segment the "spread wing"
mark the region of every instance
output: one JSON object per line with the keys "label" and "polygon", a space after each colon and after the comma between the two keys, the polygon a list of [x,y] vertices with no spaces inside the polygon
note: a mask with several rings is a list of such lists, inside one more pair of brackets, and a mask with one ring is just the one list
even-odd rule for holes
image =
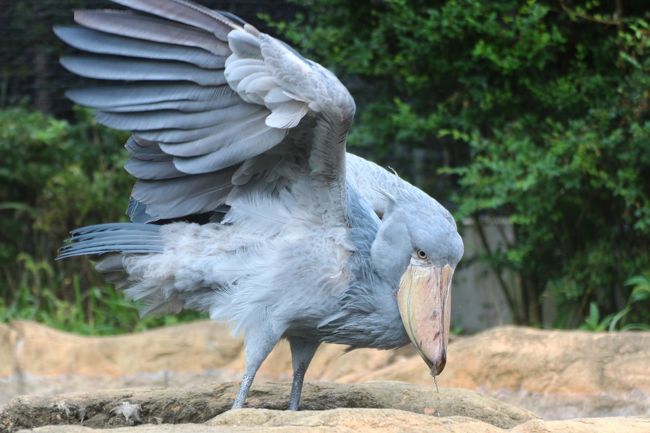
{"label": "spread wing", "polygon": [[98,122],[113,128],[133,131],[126,145],[131,157],[125,168],[137,179],[127,213],[133,221],[148,222],[216,211],[227,205],[229,195],[261,187],[271,192],[296,182],[300,177],[308,176],[318,199],[340,218],[345,200],[345,138],[354,113],[354,102],[345,88],[332,73],[314,62],[305,59],[284,43],[261,32],[229,13],[211,10],[186,0],[112,0],[131,10],[82,10],[74,12],[77,26],[56,27],[55,33],[68,44],[91,55],[65,57],[60,60],[64,67],[79,76],[115,82],[108,85],[72,90],[67,94],[74,102],[96,109]]}

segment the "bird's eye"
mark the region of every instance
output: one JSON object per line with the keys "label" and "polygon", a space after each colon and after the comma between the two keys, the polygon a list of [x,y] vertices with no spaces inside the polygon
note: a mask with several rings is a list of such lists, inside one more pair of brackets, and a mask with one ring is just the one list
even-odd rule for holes
{"label": "bird's eye", "polygon": [[419,259],[426,260],[428,257],[426,253],[422,250],[417,250],[417,255]]}

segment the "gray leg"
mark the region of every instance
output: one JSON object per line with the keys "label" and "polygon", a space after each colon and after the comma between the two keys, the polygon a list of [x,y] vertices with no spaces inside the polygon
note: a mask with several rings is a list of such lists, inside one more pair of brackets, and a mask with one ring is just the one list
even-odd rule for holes
{"label": "gray leg", "polygon": [[272,350],[279,340],[279,336],[275,336],[268,332],[260,332],[252,335],[247,335],[245,339],[245,344],[246,364],[245,369],[236,398],[232,407],[234,410],[243,407],[256,374],[259,368],[268,355]]}
{"label": "gray leg", "polygon": [[310,341],[294,338],[289,339],[292,357],[293,373],[294,373],[290,397],[289,410],[298,410],[300,402],[301,393],[305,374],[308,367],[313,357],[316,350],[320,343],[318,342]]}

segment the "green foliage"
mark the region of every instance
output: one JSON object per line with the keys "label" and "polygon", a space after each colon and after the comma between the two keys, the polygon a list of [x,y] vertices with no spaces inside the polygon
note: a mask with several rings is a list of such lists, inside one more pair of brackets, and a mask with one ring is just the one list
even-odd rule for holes
{"label": "green foliage", "polygon": [[[626,281],[626,285],[633,287],[630,297],[630,302],[635,302],[650,301],[650,272],[646,272],[646,273],[642,275],[638,275],[630,278]],[[650,315],[650,310],[648,312]]]}
{"label": "green foliage", "polygon": [[[650,331],[650,272],[647,273],[629,278],[624,284],[632,287],[632,291],[630,295],[626,306],[616,313],[609,314],[600,321],[600,312],[598,306],[594,301],[590,303],[589,313],[580,329],[591,331],[614,331],[619,330],[623,331],[636,330]],[[637,320],[641,322],[630,322],[630,317],[634,316],[635,308]]]}
{"label": "green foliage", "polygon": [[74,125],[36,112],[30,112],[21,108],[0,111],[0,211],[3,217],[0,221],[0,264],[6,272],[21,251],[34,255],[37,249],[49,257],[53,256],[59,242],[53,239],[62,239],[70,228],[86,223],[122,218],[121,211],[126,205],[131,182],[121,166],[125,159],[118,143],[125,141],[125,136],[96,126],[86,111],[79,111],[79,122]]}
{"label": "green foliage", "polygon": [[85,258],[55,262],[56,251],[71,229],[88,224],[123,220],[132,181],[122,167],[126,155],[119,146],[126,140],[126,135],[97,126],[88,111],[77,111],[77,121],[73,124],[20,108],[0,111],[0,250],[0,322],[15,319],[34,319],[58,328],[85,334],[106,334],[143,329],[198,316],[191,313],[178,318],[166,317],[140,320],[135,306],[123,299],[123,295],[111,287],[106,287]]}
{"label": "green foliage", "polygon": [[[585,316],[594,319],[590,305],[609,317],[626,309],[630,288],[624,281],[650,267],[650,120],[648,105],[650,93],[650,13],[644,1],[574,1],[510,0],[491,2],[472,0],[396,0],[348,2],[344,0],[296,0],[309,12],[292,23],[277,26],[295,45],[346,78],[361,108],[350,142],[353,149],[383,157],[438,198],[455,202],[457,219],[485,215],[507,215],[515,230],[515,242],[486,257],[497,270],[510,269],[520,274],[521,293],[508,293],[518,323],[542,324],[542,297],[553,298],[559,310],[556,326],[578,326]],[[421,174],[409,161],[413,154],[395,155],[393,148],[418,147],[429,156]],[[650,319],[632,306],[623,316],[631,322]],[[435,176],[435,163],[448,165]],[[459,189],[449,188],[450,178]]]}
{"label": "green foliage", "polygon": [[17,256],[17,264],[22,270],[18,284],[13,289],[11,302],[0,297],[0,323],[12,320],[34,320],[54,328],[84,335],[108,335],[145,330],[155,327],[173,324],[200,317],[198,313],[186,312],[179,315],[141,318],[134,303],[124,300],[124,294],[111,286],[101,287],[82,287],[79,275],[73,275],[67,289],[73,292],[65,297],[60,288],[60,278],[50,260],[35,261],[30,255],[22,253]]}

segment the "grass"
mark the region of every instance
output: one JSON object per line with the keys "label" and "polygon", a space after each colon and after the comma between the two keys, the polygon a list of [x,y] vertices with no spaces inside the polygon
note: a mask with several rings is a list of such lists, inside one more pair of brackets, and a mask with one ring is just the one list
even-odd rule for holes
{"label": "grass", "polygon": [[[12,281],[7,277],[0,289],[0,323],[15,320],[33,320],[57,329],[82,335],[112,335],[139,331],[208,317],[206,315],[194,312],[184,312],[180,314],[141,318],[135,304],[126,300],[120,291],[109,285],[101,287],[97,286],[83,287],[78,275],[72,275],[64,284],[50,262],[43,260],[34,260],[30,255],[20,254],[16,264],[24,269],[18,281]],[[63,284],[67,287],[65,291],[60,290]]]}

